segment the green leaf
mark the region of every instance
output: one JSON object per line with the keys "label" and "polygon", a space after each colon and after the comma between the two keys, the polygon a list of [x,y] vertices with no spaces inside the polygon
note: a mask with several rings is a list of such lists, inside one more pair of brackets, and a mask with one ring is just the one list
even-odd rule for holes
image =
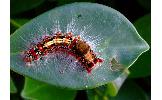
{"label": "green leaf", "polygon": [[[147,94],[136,84],[131,81],[127,80],[123,85],[116,96],[114,97],[112,97],[108,95],[102,95],[102,96],[98,94],[98,93],[93,90],[92,92],[92,90],[88,92],[88,99],[91,100],[149,100]],[[100,94],[104,94],[101,90],[100,93]]]}
{"label": "green leaf", "polygon": [[126,81],[122,87],[121,88],[119,92],[116,97],[110,97],[110,100],[131,100],[129,99],[134,100],[149,100],[147,95],[138,85],[131,81]]}
{"label": "green leaf", "polygon": [[[124,82],[127,77],[129,73],[128,69],[127,71],[126,69],[123,74],[115,80],[106,84],[106,85],[90,90],[87,90],[87,92],[89,100],[100,100],[101,99],[102,100],[102,99],[107,100],[107,99],[110,100],[108,99],[109,97],[107,96],[116,96],[120,88]],[[97,98],[101,98],[99,99]]]}
{"label": "green leaf", "polygon": [[11,0],[11,14],[17,14],[25,11],[30,10],[38,6],[44,2],[44,0]]}
{"label": "green leaf", "polygon": [[28,19],[11,19],[10,22],[13,27],[18,28],[19,28],[27,22],[30,20]]}
{"label": "green leaf", "polygon": [[[148,51],[139,57],[139,58],[133,65],[130,69],[131,75],[130,73],[130,77],[136,78],[141,77],[145,77],[151,75],[151,50]],[[142,17],[136,21],[135,22],[134,24],[140,35],[146,40],[149,45],[151,45],[151,15],[149,14],[147,15],[146,15]]]}
{"label": "green leaf", "polygon": [[30,20],[28,19],[10,19],[10,28],[11,26],[10,30],[11,28],[10,33],[12,34],[15,30],[19,28],[27,22]]}
{"label": "green leaf", "polygon": [[14,84],[12,79],[10,79],[10,93],[16,93],[17,91],[17,90]]}
{"label": "green leaf", "polygon": [[69,90],[63,89],[58,88],[48,84],[38,81],[28,78],[26,78],[25,81],[25,85],[23,90],[21,94],[22,96],[23,97],[27,99],[34,100],[74,100],[75,94],[76,96],[76,91]]}
{"label": "green leaf", "polygon": [[119,76],[121,77],[119,77],[113,81],[108,83],[106,86],[106,90],[105,95],[114,96],[116,96],[118,92],[123,84],[125,80],[128,76],[129,75],[129,71],[127,70],[126,69],[122,75]]}
{"label": "green leaf", "polygon": [[[141,54],[149,49],[148,45],[138,34],[134,27],[122,14],[115,10],[109,7],[98,4],[92,3],[73,3],[60,7],[56,8],[45,13],[35,18],[20,28],[11,36],[11,40],[10,44],[11,48],[11,69],[16,72],[33,78],[56,86],[65,87],[73,89],[81,89],[94,88],[102,85],[112,81],[119,77],[123,72],[123,71],[131,66]],[[104,59],[103,63],[97,64],[90,74],[88,74],[81,64],[72,56],[62,52],[57,57],[55,53],[50,54],[46,56],[42,59],[32,62],[31,66],[27,66],[27,65],[23,60],[23,51],[29,50],[29,45],[36,41],[36,44],[39,40],[40,42],[39,38],[45,35],[58,32],[58,31],[62,31],[63,33],[72,32],[74,36],[79,36],[91,46],[92,50],[96,53],[97,57]]]}

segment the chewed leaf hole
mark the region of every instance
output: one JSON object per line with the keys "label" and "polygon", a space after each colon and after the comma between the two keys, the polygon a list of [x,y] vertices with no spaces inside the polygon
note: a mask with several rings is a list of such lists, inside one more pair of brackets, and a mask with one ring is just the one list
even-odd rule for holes
{"label": "chewed leaf hole", "polygon": [[83,15],[79,14],[78,13],[77,18],[81,18],[82,16]]}

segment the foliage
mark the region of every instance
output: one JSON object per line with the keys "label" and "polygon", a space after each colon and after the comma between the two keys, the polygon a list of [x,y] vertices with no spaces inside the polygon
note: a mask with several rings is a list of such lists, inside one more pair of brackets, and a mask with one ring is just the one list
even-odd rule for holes
{"label": "foliage", "polygon": [[[107,84],[104,83],[105,85],[98,87],[90,90],[86,90],[87,96],[89,100],[98,100],[102,99],[107,100],[129,100],[130,98],[134,98],[134,100],[140,99],[143,100],[149,100],[150,96],[150,72],[151,68],[150,63],[150,50],[145,53],[141,55],[135,63],[129,68],[130,70],[129,80],[128,78],[125,82],[118,82],[112,81]],[[45,100],[43,99],[53,100],[53,98],[60,100],[64,99],[72,100],[85,97],[86,100],[86,95],[80,97],[80,92],[77,91],[64,89],[65,88],[56,87],[52,85],[42,82],[32,79],[25,77],[25,85],[24,82],[20,83],[23,87],[21,90],[20,85],[14,84],[13,85],[13,80],[15,84],[16,83],[16,79],[14,79],[13,75],[20,75],[16,73],[15,73],[11,75],[12,78],[10,82],[11,99],[16,100],[18,100],[13,97],[20,96],[17,98],[22,99],[30,99]],[[23,27],[22,25],[27,22],[32,19],[43,12],[45,12],[49,9],[60,6],[61,5],[74,2],[74,0],[70,0],[66,1],[62,0],[50,0],[46,1],[42,0],[35,0],[31,2],[32,1],[30,0],[26,0],[22,3],[21,1],[19,2],[15,0],[11,0],[11,34],[14,36],[18,29],[19,30]],[[142,6],[144,8],[140,11],[144,16],[139,15],[141,14],[136,13],[132,13],[135,17],[136,19],[130,22],[135,22],[134,24],[140,36],[141,34],[142,38],[144,38],[149,45],[151,45],[150,36],[151,35],[150,28],[150,12],[149,8],[150,8],[149,2],[147,2],[142,4],[141,5],[140,0],[137,0],[139,3],[133,1],[135,6],[138,5]],[[129,18],[131,17],[126,15],[127,13],[120,8],[116,0],[113,1],[112,5],[111,2],[102,0],[101,1],[95,0],[76,0],[79,2],[85,1],[90,2],[95,2],[104,4],[111,6],[113,5],[113,9],[117,9]],[[124,67],[129,67],[130,63],[128,65],[128,61],[124,60],[118,61],[114,63],[115,67],[122,66],[121,63],[123,64],[124,62]],[[119,78],[123,74],[122,73],[120,73],[119,77],[115,76],[116,78],[113,79]],[[125,21],[129,23],[131,23],[126,19]],[[14,66],[11,66],[12,71]],[[120,86],[115,84],[120,83]],[[131,26],[132,28],[132,24],[127,24]],[[128,7],[124,5],[125,9],[126,8]],[[32,11],[36,12],[35,15]],[[78,92],[79,94],[76,95],[76,92]],[[121,79],[125,80],[125,77]],[[46,5],[50,5],[51,6],[46,6]],[[103,26],[106,27],[110,27],[108,26]],[[121,31],[122,27],[120,30],[117,31]],[[113,40],[117,40],[119,39],[115,39]],[[134,60],[130,60],[130,62],[132,61]],[[11,42],[13,42],[12,39]],[[109,41],[106,42],[109,43]],[[46,9],[43,8],[45,7]],[[19,73],[22,74],[24,73]],[[131,92],[128,91],[133,91]]]}
{"label": "foliage", "polygon": [[17,91],[17,90],[14,84],[12,79],[10,79],[10,93],[16,93]]}
{"label": "foliage", "polygon": [[[151,73],[151,55],[150,57],[151,50],[148,51],[139,57],[139,58],[133,65],[130,69],[131,73],[129,77],[137,78],[140,77],[145,77],[150,75]],[[142,17],[136,21],[135,22],[134,24],[138,31],[141,36],[146,40],[149,45],[151,45],[151,15],[149,14],[147,15],[146,15]],[[141,69],[145,69],[146,70],[141,70]]]}
{"label": "foliage", "polygon": [[75,96],[76,92],[77,91],[62,89],[55,87],[52,85],[51,85],[37,81],[29,78],[25,78],[25,82],[24,89],[22,91],[22,95],[21,93],[22,97],[23,97],[27,99],[31,99],[46,100],[53,100],[53,96],[55,99],[56,100],[73,100]]}

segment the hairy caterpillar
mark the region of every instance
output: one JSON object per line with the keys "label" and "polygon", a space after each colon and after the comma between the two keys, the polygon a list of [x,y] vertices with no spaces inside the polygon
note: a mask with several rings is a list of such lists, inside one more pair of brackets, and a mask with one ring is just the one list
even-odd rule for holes
{"label": "hairy caterpillar", "polygon": [[97,63],[102,63],[104,59],[98,58],[89,45],[86,41],[82,40],[80,36],[73,36],[73,34],[71,32],[67,33],[58,32],[52,36],[45,36],[42,41],[39,42],[33,46],[33,47],[26,51],[24,53],[23,61],[27,63],[32,63],[30,62],[35,61],[42,58],[44,56],[48,54],[53,53],[56,51],[68,52],[67,53],[74,56],[83,66],[87,71],[89,74],[91,71]]}

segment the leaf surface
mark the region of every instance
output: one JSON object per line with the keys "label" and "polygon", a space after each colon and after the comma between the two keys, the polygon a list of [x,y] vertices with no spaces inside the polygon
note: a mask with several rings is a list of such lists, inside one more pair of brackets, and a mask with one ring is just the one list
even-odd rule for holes
{"label": "leaf surface", "polygon": [[74,99],[76,92],[77,91],[69,90],[61,89],[56,87],[52,85],[47,84],[39,81],[28,78],[26,78],[25,81],[25,85],[23,90],[21,94],[22,96],[23,97],[27,99],[42,100],[54,100],[52,99],[59,100],[74,100]]}
{"label": "leaf surface", "polygon": [[[151,50],[148,51],[139,57],[139,58],[133,65],[130,69],[131,74],[130,75],[129,77],[133,78],[144,77],[151,75]],[[140,35],[146,40],[149,45],[151,45],[151,15],[149,14],[146,15],[140,18],[137,21],[136,20],[134,24]]]}
{"label": "leaf surface", "polygon": [[129,71],[127,70],[125,70],[123,74],[119,77],[113,81],[106,84],[106,85],[99,87],[96,88],[91,90],[87,90],[87,93],[89,100],[109,100],[108,98],[111,96],[112,97],[116,96],[118,93],[118,92],[123,84],[125,80],[128,76],[129,75]]}
{"label": "leaf surface", "polygon": [[[98,94],[98,93],[93,90],[92,90],[88,92],[88,96],[89,100],[149,100],[148,96],[147,95],[138,85],[133,82],[129,80],[127,80],[122,86],[117,95],[113,97],[108,95],[102,95],[102,96]],[[99,92],[103,93],[101,92],[105,90],[103,90]]]}
{"label": "leaf surface", "polygon": [[10,93],[16,93],[17,91],[17,90],[14,84],[12,79],[10,79]]}
{"label": "leaf surface", "polygon": [[[139,36],[135,28],[122,14],[115,10],[109,7],[98,4],[92,3],[73,3],[53,9],[35,18],[24,25],[16,31],[14,33],[11,37],[11,51],[11,69],[19,73],[47,83],[52,84],[56,86],[64,87],[74,89],[79,89],[94,88],[112,81],[119,77],[123,72],[123,70],[129,68],[143,52],[147,51],[149,48],[148,44]],[[45,59],[32,62],[32,66],[27,66],[27,64],[23,61],[22,52],[29,50],[29,46],[30,44],[39,42],[41,36],[53,34],[59,31],[65,33],[72,32],[74,36],[80,35],[81,38],[89,44],[91,48],[96,54],[98,58],[104,59],[104,62],[95,66],[95,67],[89,75],[87,72],[80,63],[81,62],[76,61],[76,58],[63,52],[59,55],[55,53],[46,56]]]}

